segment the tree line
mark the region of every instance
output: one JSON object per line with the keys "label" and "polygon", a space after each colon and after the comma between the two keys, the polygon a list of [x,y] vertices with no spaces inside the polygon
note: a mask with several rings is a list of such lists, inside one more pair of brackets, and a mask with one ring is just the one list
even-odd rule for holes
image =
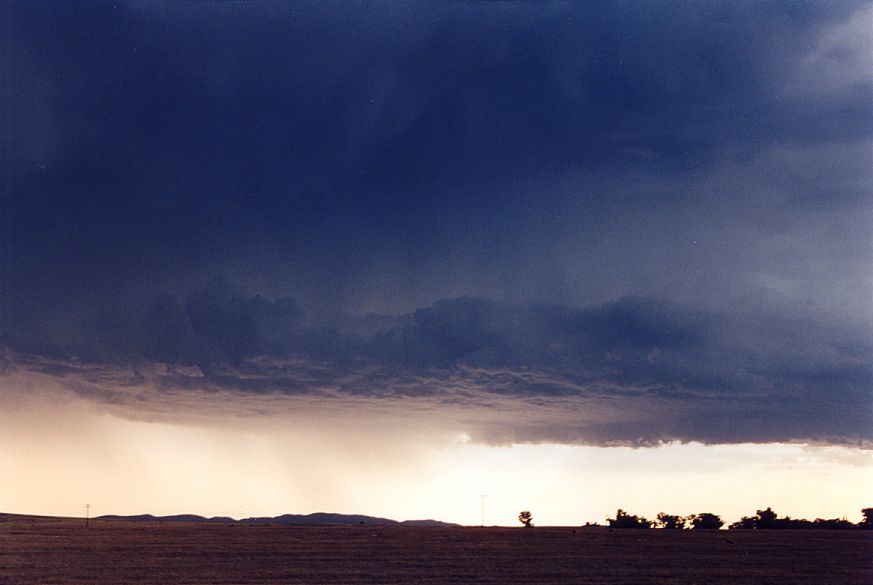
{"label": "tree line", "polygon": [[[787,516],[781,518],[769,507],[764,510],[758,510],[754,516],[745,516],[727,527],[730,529],[854,529],[873,530],[873,507],[861,509],[863,519],[856,525],[846,519],[826,519],[818,518],[814,520],[794,519]],[[658,513],[656,519],[650,520],[644,517],[630,514],[622,509],[618,509],[614,518],[606,518],[609,528],[650,529],[654,528],[665,529],[720,529],[726,524],[719,515],[707,512],[683,516],[664,513]],[[519,514],[519,521],[526,527],[533,527],[531,511],[524,511]],[[586,526],[598,526],[598,524],[586,523]]]}
{"label": "tree line", "polygon": [[[863,518],[857,525],[845,519],[828,519],[818,518],[814,520],[796,519],[786,516],[781,518],[769,507],[764,510],[758,510],[754,516],[745,516],[728,526],[731,529],[862,529],[873,530],[873,508],[865,508],[861,510]],[[641,516],[632,515],[619,508],[614,518],[606,518],[609,528],[632,528],[641,529],[652,528],[675,529],[720,529],[726,524],[719,515],[707,512],[685,516],[659,513],[654,521]]]}

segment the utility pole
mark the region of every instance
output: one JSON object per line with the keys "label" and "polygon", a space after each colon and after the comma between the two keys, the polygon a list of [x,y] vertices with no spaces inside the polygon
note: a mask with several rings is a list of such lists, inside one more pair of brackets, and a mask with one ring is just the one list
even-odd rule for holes
{"label": "utility pole", "polygon": [[481,524],[484,528],[485,524],[485,500],[486,496],[487,495],[483,494],[480,496],[481,500]]}
{"label": "utility pole", "polygon": [[87,503],[85,507],[86,509],[86,528],[90,527],[89,526],[90,516],[90,507],[91,507],[89,503]]}

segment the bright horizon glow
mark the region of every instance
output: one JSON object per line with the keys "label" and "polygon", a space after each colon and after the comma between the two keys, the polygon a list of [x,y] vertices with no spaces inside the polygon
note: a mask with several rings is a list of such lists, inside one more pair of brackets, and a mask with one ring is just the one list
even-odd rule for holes
{"label": "bright horizon glow", "polygon": [[159,515],[184,513],[241,518],[319,512],[356,513],[402,520],[430,518],[467,525],[479,525],[481,494],[486,494],[486,525],[515,526],[519,510],[532,510],[535,525],[574,525],[603,521],[618,508],[652,519],[660,511],[679,514],[714,512],[729,523],[770,505],[779,515],[799,518],[844,517],[858,522],[861,508],[872,505],[873,452],[846,447],[775,444],[706,445],[695,443],[639,448],[529,444],[498,447],[472,443],[463,432],[449,433],[379,425],[300,426],[276,416],[267,420],[223,419],[192,423],[128,420],[78,398],[36,408],[26,399],[0,416],[0,512],[82,516],[86,502],[91,504],[92,515],[149,513]]}

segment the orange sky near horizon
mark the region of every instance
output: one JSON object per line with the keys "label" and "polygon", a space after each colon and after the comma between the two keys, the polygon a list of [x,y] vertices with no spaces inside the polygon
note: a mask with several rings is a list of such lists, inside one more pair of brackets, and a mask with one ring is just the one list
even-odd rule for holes
{"label": "orange sky near horizon", "polygon": [[219,415],[195,420],[136,419],[57,388],[42,398],[39,392],[9,392],[7,386],[0,421],[0,510],[7,512],[71,516],[82,516],[88,502],[93,514],[178,514],[225,515],[237,518],[323,511],[408,519],[431,518],[468,525],[481,523],[481,497],[484,493],[487,525],[516,525],[519,510],[532,510],[536,525],[573,525],[603,521],[619,508],[651,518],[661,511],[680,514],[715,512],[729,523],[766,506],[791,517],[844,517],[858,522],[861,508],[873,505],[873,451],[849,447],[784,444],[705,445],[694,443],[642,448],[531,444],[492,446],[472,442],[463,429],[392,418],[318,418],[308,412],[305,421],[279,409],[265,417]]}

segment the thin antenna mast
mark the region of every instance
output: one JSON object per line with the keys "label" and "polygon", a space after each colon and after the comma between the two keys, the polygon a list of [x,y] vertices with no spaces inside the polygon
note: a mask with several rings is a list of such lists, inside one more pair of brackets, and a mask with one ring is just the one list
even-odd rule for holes
{"label": "thin antenna mast", "polygon": [[480,496],[481,500],[481,524],[484,528],[485,524],[485,500],[486,496],[487,495],[483,494]]}
{"label": "thin antenna mast", "polygon": [[86,509],[86,528],[90,527],[89,526],[90,516],[90,507],[91,507],[89,503],[87,503],[85,507]]}

